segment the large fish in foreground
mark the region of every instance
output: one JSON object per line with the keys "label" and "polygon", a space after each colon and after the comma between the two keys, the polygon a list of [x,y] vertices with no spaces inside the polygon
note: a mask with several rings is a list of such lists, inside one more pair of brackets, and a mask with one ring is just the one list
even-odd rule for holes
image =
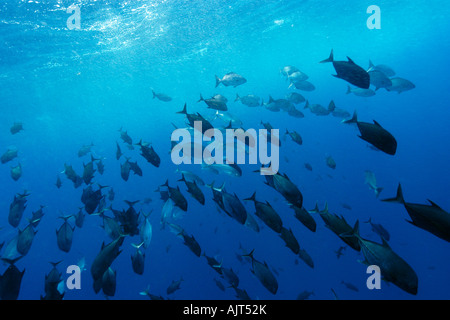
{"label": "large fish in foreground", "polygon": [[226,86],[231,86],[236,87],[243,84],[247,82],[245,78],[240,75],[233,72],[230,72],[223,76],[221,80],[217,75],[215,76],[216,80],[216,87],[221,83]]}
{"label": "large fish in foreground", "polygon": [[[357,238],[361,247],[361,250],[365,258],[364,264],[369,265],[375,265],[379,267],[381,275],[384,280],[392,283],[401,289],[411,294],[416,295],[418,290],[418,278],[414,270],[399,256],[392,250],[386,241],[382,237],[382,245],[362,238],[359,234],[359,225],[357,220],[354,230],[350,236]],[[346,235],[340,235],[344,237]]]}
{"label": "large fish in foreground", "polygon": [[396,197],[382,200],[386,202],[402,203],[407,211],[412,220],[408,222],[419,228],[423,229],[446,241],[450,242],[450,213],[446,212],[435,203],[428,199],[431,205],[427,205],[410,203],[405,202],[401,186],[399,183]]}
{"label": "large fish in foreground", "polygon": [[338,75],[332,75],[338,78],[342,79],[360,88],[367,89],[370,87],[370,74],[361,67],[357,65],[347,56],[348,61],[335,61],[333,54],[333,49],[328,59],[321,61],[321,63],[325,63],[329,62],[333,63],[333,65]]}
{"label": "large fish in foreground", "polygon": [[378,149],[390,155],[395,155],[397,148],[397,142],[391,133],[390,133],[374,120],[374,124],[370,123],[362,122],[358,121],[356,111],[351,119],[342,122],[348,124],[352,123],[356,123],[361,134],[359,137],[372,145]]}

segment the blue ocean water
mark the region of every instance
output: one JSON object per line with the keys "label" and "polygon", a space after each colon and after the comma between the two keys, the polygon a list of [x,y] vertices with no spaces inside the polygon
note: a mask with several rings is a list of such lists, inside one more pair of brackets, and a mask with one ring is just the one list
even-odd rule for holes
{"label": "blue ocean water", "polygon": [[[26,228],[28,217],[42,205],[46,206],[29,253],[15,263],[19,270],[25,270],[18,299],[39,299],[44,293],[45,276],[53,268],[49,262],[62,261],[57,268],[67,279],[66,268],[85,257],[87,270],[81,273],[81,290],[66,290],[64,299],[104,299],[103,293],[95,294],[89,269],[103,242],[110,243],[98,216],[86,216],[84,227],[75,229],[70,253],[58,250],[55,232],[63,222],[58,216],[77,213],[84,185],[76,189],[63,173],[65,163],[71,164],[80,175],[90,156],[79,158],[77,154],[81,146],[93,143],[92,154],[104,158],[105,174],[96,173],[94,182],[114,187],[116,197],[112,204],[114,209],[127,209],[125,202],[152,198],[152,203],[137,203],[136,209],[145,212],[153,211],[149,218],[153,228],[152,243],[146,250],[144,275],[133,273],[130,257],[140,237],[127,237],[112,267],[117,273],[117,287],[114,299],[149,299],[139,293],[149,287],[152,294],[174,299],[235,299],[234,289],[219,290],[214,281],[215,277],[228,286],[202,257],[197,258],[169,228],[161,229],[161,211],[164,203],[154,191],[168,179],[171,186],[179,185],[188,202],[188,212],[175,222],[196,238],[203,252],[233,269],[240,278],[239,288],[246,290],[252,299],[294,299],[305,290],[315,292],[311,299],[334,299],[332,288],[340,299],[449,299],[449,246],[447,242],[406,222],[410,218],[402,205],[381,202],[365,183],[365,170],[373,171],[382,190],[380,198],[394,197],[400,181],[406,201],[425,204],[428,198],[446,210],[450,210],[448,100],[448,68],[450,4],[446,1],[346,1],[345,5],[332,1],[256,1],[250,0],[228,1],[33,1],[5,0],[0,5],[0,99],[3,111],[0,123],[0,153],[14,146],[19,150],[18,158],[0,166],[0,207],[2,211],[0,241],[6,243],[17,234],[17,229],[8,224],[8,211],[15,194],[30,191],[27,207],[18,229]],[[207,118],[215,113],[197,101],[200,93],[206,98],[220,93],[229,99],[228,110],[241,119],[245,128],[261,128],[260,121],[269,122],[283,134],[286,129],[299,131],[304,145],[298,146],[287,137],[280,150],[280,173],[286,173],[302,192],[306,209],[328,205],[331,212],[344,216],[352,227],[357,219],[361,222],[361,236],[380,243],[380,239],[363,220],[380,223],[390,232],[390,247],[414,269],[419,279],[418,295],[411,295],[392,284],[382,282],[380,291],[366,288],[367,275],[363,255],[347,247],[339,260],[334,252],[345,243],[327,228],[316,213],[317,230],[313,233],[299,222],[280,194],[264,184],[264,177],[252,172],[260,166],[242,165],[242,177],[212,174],[195,165],[182,165],[180,169],[196,172],[207,183],[226,184],[226,190],[244,200],[256,192],[258,201],[269,201],[314,261],[314,269],[309,267],[288,249],[278,235],[256,218],[261,228],[259,233],[239,224],[216,208],[210,188],[202,187],[206,200],[204,207],[190,197],[170,157],[172,123],[184,127],[184,116],[176,113],[187,103],[188,113],[199,112]],[[247,107],[233,99],[237,95],[256,94],[268,103],[269,95],[278,100],[293,91],[303,94],[310,102],[327,106],[331,100],[350,113],[357,109],[359,120],[370,122],[374,119],[395,136],[399,146],[395,157],[372,150],[358,136],[358,130],[331,116],[319,117],[298,106],[305,115],[302,119],[289,117],[287,113]],[[337,61],[348,57],[367,70],[370,61],[391,66],[398,76],[413,81],[415,89],[399,94],[381,89],[372,97],[365,98],[346,93],[347,83],[330,75],[335,74],[331,64],[318,64],[328,57],[332,48]],[[251,271],[251,264],[235,257],[253,250],[257,260],[266,262],[277,278],[279,289],[275,296],[265,289]],[[146,162],[137,149],[129,151],[120,139],[119,128],[126,130],[133,140],[150,142],[161,158],[161,166],[157,168]],[[316,88],[312,93],[288,88],[289,83],[279,72],[287,65],[295,66],[307,74]],[[123,152],[143,168],[143,178],[132,174],[126,183],[120,176],[120,162],[115,157],[117,141]],[[221,77],[230,71],[245,76],[248,82],[235,88],[215,85],[215,74]],[[80,7],[81,30],[68,30],[66,8],[74,3]],[[381,8],[381,29],[369,30],[366,24],[370,4]],[[10,167],[20,162],[24,175],[16,182],[10,178]],[[172,97],[172,102],[163,102],[153,98],[151,87]],[[172,281],[182,278],[181,289],[168,296],[165,291]],[[14,136],[8,131],[15,122],[23,122],[24,130]],[[336,169],[328,168],[324,159],[330,154],[337,163]],[[254,216],[254,203],[244,202],[247,211]],[[341,281],[353,284],[359,291],[349,290]],[[63,183],[59,190],[54,185],[59,174]],[[310,163],[313,171],[305,170],[304,163]]]}

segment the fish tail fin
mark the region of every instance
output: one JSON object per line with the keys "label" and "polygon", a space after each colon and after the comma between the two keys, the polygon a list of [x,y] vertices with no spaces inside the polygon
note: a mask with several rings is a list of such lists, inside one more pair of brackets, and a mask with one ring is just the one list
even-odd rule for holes
{"label": "fish tail fin", "polygon": [[240,98],[238,94],[236,94],[236,97],[234,101],[235,101],[235,102],[240,100]]}
{"label": "fish tail fin", "polygon": [[242,200],[247,201],[256,201],[256,190],[251,197],[244,199]]}
{"label": "fish tail fin", "polygon": [[350,85],[347,86],[347,90],[346,94],[350,94],[352,91]]}
{"label": "fish tail fin", "polygon": [[178,114],[183,114],[187,115],[187,104],[185,103],[182,111],[175,112]]}
{"label": "fish tail fin", "polygon": [[400,203],[404,204],[405,203],[402,190],[401,184],[400,183],[397,190],[397,194],[395,198],[390,198],[381,200],[381,201],[386,202]]}
{"label": "fish tail fin", "polygon": [[152,88],[153,99],[155,99],[156,95],[154,90]]}
{"label": "fish tail fin", "polygon": [[273,102],[274,102],[274,100],[269,94],[269,104]]}
{"label": "fish tail fin", "polygon": [[327,203],[326,201],[324,209],[318,213],[326,214],[329,213],[328,205],[328,201]]}
{"label": "fish tail fin", "polygon": [[186,182],[184,175],[185,174],[182,174],[182,178],[177,181],[179,182]]}
{"label": "fish tail fin", "polygon": [[320,63],[324,63],[333,62],[334,60],[333,50],[332,48],[329,58],[328,58],[324,60],[320,61]]}
{"label": "fish tail fin", "polygon": [[370,59],[369,60],[369,71],[372,70],[373,70],[374,66],[374,65]]}
{"label": "fish tail fin", "polygon": [[203,99],[202,94],[200,94],[200,99],[196,102],[199,102],[204,101],[204,97]]}
{"label": "fish tail fin", "polygon": [[215,87],[217,88],[221,81],[221,80],[216,74],[215,77],[216,83]]}
{"label": "fish tail fin", "polygon": [[329,104],[328,109],[330,112],[333,112],[336,108],[335,104],[333,100],[331,100]]}
{"label": "fish tail fin", "polygon": [[369,220],[362,222],[365,223],[371,223],[371,217],[369,217]]}
{"label": "fish tail fin", "polygon": [[306,100],[306,105],[305,103],[304,109],[308,109],[309,107],[309,102],[310,101]]}
{"label": "fish tail fin", "polygon": [[357,111],[355,110],[351,119],[341,121],[343,122],[341,123],[350,124],[356,123],[358,122],[357,115]]}
{"label": "fish tail fin", "polygon": [[377,187],[375,190],[375,194],[378,199],[379,194],[382,192],[383,188],[384,187]]}
{"label": "fish tail fin", "polygon": [[256,249],[253,249],[250,253],[243,255],[240,256],[245,257],[250,257],[253,261],[254,257],[253,259],[254,250]]}

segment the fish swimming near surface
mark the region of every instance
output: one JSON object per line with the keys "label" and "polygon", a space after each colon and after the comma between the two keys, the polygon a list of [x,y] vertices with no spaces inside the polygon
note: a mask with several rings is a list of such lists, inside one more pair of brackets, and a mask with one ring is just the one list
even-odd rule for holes
{"label": "fish swimming near surface", "polygon": [[393,135],[383,128],[379,123],[374,120],[374,124],[370,123],[362,122],[358,121],[356,110],[353,116],[350,120],[344,120],[343,123],[351,124],[352,123],[356,123],[361,134],[359,137],[374,146],[378,149],[390,155],[395,155],[397,148],[397,142]]}
{"label": "fish swimming near surface", "polygon": [[450,243],[450,213],[445,211],[435,203],[430,200],[429,199],[430,205],[409,203],[404,200],[401,184],[398,185],[396,198],[383,199],[384,202],[399,203],[403,204],[411,219],[411,221],[406,221],[417,227],[427,231],[444,240]]}
{"label": "fish swimming near surface", "polygon": [[337,75],[332,76],[339,78],[348,82],[360,88],[367,89],[370,87],[370,77],[367,71],[361,67],[354,63],[354,61],[347,57],[348,61],[335,61],[334,58],[333,51],[332,49],[329,58],[320,62],[323,63],[332,63],[336,71]]}
{"label": "fish swimming near surface", "polygon": [[219,84],[223,84],[225,86],[231,86],[236,87],[243,84],[247,82],[245,78],[238,74],[233,72],[230,72],[223,76],[221,80],[216,74],[215,79],[216,77],[216,83],[215,87],[219,87]]}

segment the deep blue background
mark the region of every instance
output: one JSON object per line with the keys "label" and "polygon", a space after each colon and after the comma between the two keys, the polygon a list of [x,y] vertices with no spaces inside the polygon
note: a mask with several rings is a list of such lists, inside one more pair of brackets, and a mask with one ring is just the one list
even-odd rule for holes
{"label": "deep blue background", "polygon": [[[261,128],[260,121],[269,122],[281,131],[297,130],[305,141],[301,147],[287,139],[280,150],[281,172],[287,173],[303,192],[305,208],[313,208],[317,200],[321,209],[327,200],[331,212],[342,214],[350,224],[369,219],[382,224],[391,234],[390,246],[414,268],[419,278],[419,295],[413,296],[383,282],[381,291],[369,291],[366,287],[365,267],[356,261],[364,259],[348,247],[339,261],[334,253],[343,243],[315,216],[318,227],[314,234],[301,225],[278,193],[263,184],[264,178],[252,172],[256,166],[244,166],[242,178],[212,175],[195,166],[182,167],[200,174],[207,183],[226,181],[226,189],[244,199],[256,191],[258,200],[268,200],[314,260],[316,268],[310,269],[291,252],[275,232],[264,226],[259,235],[217,211],[210,190],[203,188],[207,201],[203,208],[187,194],[184,184],[178,183],[189,202],[189,211],[178,223],[197,239],[206,255],[217,256],[224,266],[233,268],[240,277],[240,286],[254,299],[295,299],[300,292],[314,290],[316,299],[333,299],[330,287],[343,299],[449,299],[449,244],[405,222],[408,217],[403,206],[380,202],[364,182],[364,170],[373,170],[383,191],[380,198],[394,196],[398,182],[402,183],[406,201],[420,203],[430,199],[446,209],[450,209],[448,100],[449,1],[346,1],[345,6],[334,1],[132,1],[75,2],[81,7],[81,31],[66,29],[68,1],[45,1],[23,2],[8,0],[0,3],[0,99],[2,114],[0,121],[0,153],[12,146],[19,148],[19,158],[0,166],[0,227],[0,241],[7,241],[17,233],[7,222],[8,208],[16,193],[29,190],[31,194],[20,228],[26,227],[26,218],[42,204],[47,207],[30,252],[16,266],[26,269],[19,299],[38,299],[44,292],[44,278],[51,268],[49,261],[62,261],[60,271],[85,256],[88,269],[103,241],[108,242],[98,217],[87,217],[84,228],[75,230],[73,246],[68,255],[57,249],[55,231],[62,223],[58,215],[77,213],[82,189],[77,189],[63,176],[64,163],[70,163],[81,175],[83,159],[76,157],[80,147],[93,142],[95,155],[105,157],[106,172],[103,176],[96,175],[96,182],[115,187],[114,209],[127,208],[122,200],[153,199],[151,205],[137,205],[137,209],[152,210],[153,240],[146,252],[145,275],[133,274],[130,257],[138,238],[124,240],[123,251],[112,266],[117,272],[117,299],[148,299],[137,294],[149,285],[153,294],[166,296],[166,289],[172,281],[183,277],[182,289],[173,294],[173,299],[233,299],[234,290],[219,291],[213,280],[218,274],[208,266],[205,259],[195,257],[172,232],[160,229],[160,216],[163,203],[154,190],[168,178],[172,186],[180,178],[169,157],[172,123],[183,126],[183,115],[174,114],[187,102],[189,111],[211,116],[213,112],[197,101],[200,93],[205,97],[220,93],[230,99],[229,110],[243,121],[245,128]],[[233,102],[235,95],[257,94],[267,102],[269,97],[281,98],[291,91],[279,71],[284,65],[294,65],[310,76],[310,81],[318,88],[313,92],[301,92],[311,102],[327,106],[332,98],[337,106],[352,112],[356,109],[362,121],[376,120],[396,137],[399,149],[394,157],[370,149],[359,139],[355,128],[343,125],[334,117],[317,117],[305,109],[305,119],[290,118],[285,112],[274,113]],[[327,57],[332,47],[338,61],[348,56],[366,69],[370,58],[376,64],[389,64],[399,76],[412,80],[417,89],[400,94],[380,89],[374,97],[364,98],[346,94],[347,83],[331,76],[334,71],[331,65],[317,63]],[[132,176],[127,183],[120,178],[120,163],[114,159],[121,126],[135,139],[151,142],[162,159],[161,168],[150,166],[136,151],[127,153],[143,167],[144,177]],[[239,243],[248,251],[255,248],[255,257],[278,272],[279,292],[272,296],[250,272],[250,265],[238,262]],[[90,273],[82,273],[82,291],[66,291],[66,299],[103,299],[102,294],[94,295]],[[215,88],[214,74],[222,76],[231,70],[246,77],[247,83],[236,88],[220,86]],[[382,30],[368,30],[366,8],[373,4],[380,6],[382,13]],[[9,167],[19,161],[23,167],[23,177],[16,183],[10,178]],[[174,98],[169,104],[152,99],[151,87]],[[25,130],[13,137],[8,130],[15,121],[23,121]],[[360,231],[364,237],[379,241],[368,225],[363,223]],[[325,157],[328,153],[336,160],[337,167],[334,171],[326,166]],[[340,281],[350,282],[359,288],[358,294],[344,287]],[[59,173],[64,186],[59,191],[54,184]],[[253,203],[245,203],[249,213],[254,213]],[[312,173],[304,168],[304,162],[312,163]],[[352,210],[343,209],[342,203],[351,205]]]}

